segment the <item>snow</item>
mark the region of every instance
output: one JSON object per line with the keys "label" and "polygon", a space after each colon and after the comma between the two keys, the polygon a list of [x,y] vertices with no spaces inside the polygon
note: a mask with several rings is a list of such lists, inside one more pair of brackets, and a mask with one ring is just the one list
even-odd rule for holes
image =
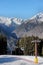
{"label": "snow", "polygon": [[17,25],[21,25],[22,21],[21,23],[22,19],[14,18],[13,19],[14,23],[19,24]]}
{"label": "snow", "polygon": [[0,17],[0,23],[5,24],[7,26],[9,26],[11,23],[11,18],[4,17]]}
{"label": "snow", "polygon": [[39,22],[40,24],[40,21],[43,22],[43,13],[39,13],[35,15],[31,18],[29,19],[24,19],[24,20],[20,18],[12,17],[14,18],[5,17],[1,17],[0,15],[0,23],[5,24],[7,26],[11,25],[12,21],[14,21],[12,22],[18,25],[20,25],[25,22],[25,24],[30,20],[34,19],[35,21],[37,19]]}
{"label": "snow", "polygon": [[10,55],[0,55],[0,65],[43,65],[43,57],[38,57],[39,61],[38,64],[35,64],[34,61],[34,56],[22,56]]}
{"label": "snow", "polygon": [[0,22],[1,24],[5,24],[7,26],[11,25],[12,21],[16,24],[19,25],[22,23],[22,19],[20,18],[21,19],[17,18],[13,18],[5,17],[0,17]]}
{"label": "snow", "polygon": [[31,18],[29,19],[35,19],[38,15],[39,19],[41,18],[43,21],[42,17],[43,19],[43,13],[39,13],[35,15]]}

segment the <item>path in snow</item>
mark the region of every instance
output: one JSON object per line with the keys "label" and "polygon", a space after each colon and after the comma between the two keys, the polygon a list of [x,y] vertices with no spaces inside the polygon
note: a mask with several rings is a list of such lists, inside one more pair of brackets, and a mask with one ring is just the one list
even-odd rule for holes
{"label": "path in snow", "polygon": [[0,65],[43,65],[43,58],[39,57],[38,56],[39,62],[40,63],[36,64],[32,61],[34,61],[34,56],[20,56],[8,55],[0,55]]}

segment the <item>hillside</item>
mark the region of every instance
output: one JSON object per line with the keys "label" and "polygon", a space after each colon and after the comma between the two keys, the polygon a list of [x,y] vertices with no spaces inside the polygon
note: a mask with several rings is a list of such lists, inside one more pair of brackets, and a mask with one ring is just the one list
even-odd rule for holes
{"label": "hillside", "polygon": [[18,27],[17,29],[13,31],[14,34],[15,32],[18,37],[30,36],[34,35],[32,36],[37,36],[41,38],[43,38],[43,13],[40,13],[36,15],[29,19],[25,20],[26,21],[19,26]]}

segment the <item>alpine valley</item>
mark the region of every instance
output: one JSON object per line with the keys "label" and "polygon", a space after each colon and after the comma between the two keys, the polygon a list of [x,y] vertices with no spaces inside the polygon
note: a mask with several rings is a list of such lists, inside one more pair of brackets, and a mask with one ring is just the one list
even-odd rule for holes
{"label": "alpine valley", "polygon": [[39,13],[37,14],[31,18],[29,19],[24,19],[24,20],[20,18],[12,18],[4,17],[0,17],[0,33],[6,35],[7,39],[7,41],[8,49],[13,50],[14,47],[17,39],[21,37],[23,37],[28,36],[26,37],[34,35],[32,36],[38,36],[39,38],[43,38],[43,13]]}

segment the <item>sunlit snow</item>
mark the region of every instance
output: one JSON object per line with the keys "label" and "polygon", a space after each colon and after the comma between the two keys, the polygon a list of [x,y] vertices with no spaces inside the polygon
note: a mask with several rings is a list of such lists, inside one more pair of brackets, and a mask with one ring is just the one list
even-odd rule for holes
{"label": "sunlit snow", "polygon": [[35,64],[34,61],[34,56],[21,56],[9,55],[0,55],[0,65],[39,65],[43,65],[43,57],[38,57],[39,61],[38,60],[38,64]]}

